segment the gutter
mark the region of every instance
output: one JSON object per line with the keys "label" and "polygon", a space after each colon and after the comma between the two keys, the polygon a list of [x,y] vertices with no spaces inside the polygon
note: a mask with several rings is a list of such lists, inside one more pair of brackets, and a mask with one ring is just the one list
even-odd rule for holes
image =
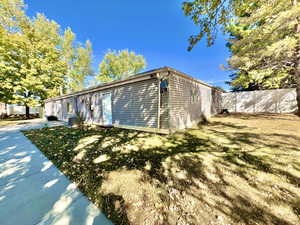
{"label": "gutter", "polygon": [[146,80],[153,79],[157,79],[158,75],[157,74],[164,70],[158,70],[156,71],[152,71],[148,73],[143,73],[139,75],[135,75],[129,78],[122,80],[113,81],[108,83],[102,84],[95,87],[84,89],[85,90],[75,92],[61,96],[56,97],[48,99],[45,100],[45,104],[47,102],[64,99],[67,98],[77,96],[95,92],[107,89],[124,85],[124,84],[128,84]]}

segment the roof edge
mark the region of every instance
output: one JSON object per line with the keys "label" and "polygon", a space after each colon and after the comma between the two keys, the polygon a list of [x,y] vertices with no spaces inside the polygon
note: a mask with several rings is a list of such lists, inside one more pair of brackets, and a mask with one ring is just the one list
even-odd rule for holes
{"label": "roof edge", "polygon": [[203,81],[200,80],[193,77],[189,75],[187,75],[187,74],[177,70],[170,67],[163,67],[166,69],[171,72],[175,73],[175,74],[183,77],[187,79],[189,79],[203,85],[213,89],[215,89],[219,91],[224,92],[224,90],[221,90],[221,89],[208,84]]}
{"label": "roof edge", "polygon": [[[54,97],[52,98],[46,99],[45,102],[53,101],[67,98],[90,93],[109,88],[114,87],[120,86],[127,83],[132,83],[148,79],[157,78],[155,74],[166,71],[174,73],[187,79],[189,79],[203,85],[216,90],[223,92],[223,91],[219,89],[193,77],[170,67],[165,66],[160,68],[147,71],[133,75],[127,78],[126,79],[113,81],[102,84],[92,87],[87,88],[80,91],[78,91],[63,95]],[[155,75],[155,77],[152,76]]]}
{"label": "roof edge", "polygon": [[127,78],[126,79],[113,81],[102,84],[92,87],[84,89],[80,91],[78,91],[63,95],[47,99],[44,101],[46,102],[63,99],[66,98],[80,95],[98,91],[99,90],[105,89],[113,87],[120,86],[123,84],[129,83],[133,83],[144,80],[149,79],[156,78],[152,75],[155,75],[160,72],[162,72],[166,70],[166,68],[162,67],[164,68],[160,68],[148,71],[141,73],[136,74]]}

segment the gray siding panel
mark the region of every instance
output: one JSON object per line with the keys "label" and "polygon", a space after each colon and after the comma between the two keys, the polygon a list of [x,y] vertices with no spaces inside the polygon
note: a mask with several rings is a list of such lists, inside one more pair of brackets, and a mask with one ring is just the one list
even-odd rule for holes
{"label": "gray siding panel", "polygon": [[[67,121],[70,116],[74,116],[76,111],[76,106],[78,111],[86,123],[92,123],[103,124],[102,113],[102,102],[101,98],[103,93],[112,92],[112,112],[113,124],[133,126],[157,128],[158,106],[158,86],[157,79],[150,79],[129,84],[125,84],[119,87],[110,88],[105,90],[81,95],[54,101],[46,102],[45,107],[46,115],[53,115],[57,116],[59,120]],[[73,110],[72,113],[68,113],[67,108],[69,102],[72,106]]]}
{"label": "gray siding panel", "polygon": [[54,114],[54,102],[52,101],[48,102],[46,102],[45,105],[45,116],[49,116]]}
{"label": "gray siding panel", "polygon": [[211,89],[212,96],[211,111],[211,115],[215,115],[221,113],[222,109],[222,92],[219,90],[215,89]]}
{"label": "gray siding panel", "polygon": [[[45,105],[45,116],[49,116],[52,115],[56,116],[59,120],[66,121],[67,121],[69,117],[75,113],[75,109],[74,109],[75,105],[75,101],[73,97],[69,98],[64,99],[48,102]],[[72,113],[68,113],[67,106],[68,103],[70,103],[73,109]]]}
{"label": "gray siding panel", "polygon": [[164,129],[168,129],[169,127],[169,97],[169,93],[168,91],[165,91],[161,92],[160,110],[160,128]]}
{"label": "gray siding panel", "polygon": [[[72,116],[74,116],[75,112],[75,99],[72,97],[64,99],[61,100],[62,104],[62,116],[61,120],[66,121],[68,121],[68,118]],[[71,111],[69,113],[67,107],[67,106],[69,103],[71,107]]]}
{"label": "gray siding panel", "polygon": [[120,125],[136,126],[145,127],[157,127],[158,100],[158,85],[156,79],[152,79],[150,80],[142,81],[130,84],[124,85],[120,87],[113,89],[113,103],[112,108],[113,112],[113,123]]}
{"label": "gray siding panel", "polygon": [[[47,115],[55,115],[61,120],[65,120],[74,115],[77,107],[78,111],[86,123],[92,123],[103,124],[102,97],[104,93],[110,92],[112,95],[112,122],[116,125],[157,128],[158,126],[158,117],[159,91],[161,96],[160,103],[160,128],[167,129],[181,129],[193,126],[203,118],[203,116],[209,117],[219,112],[221,108],[220,93],[212,88],[190,79],[172,73],[163,79],[169,79],[168,89],[163,91],[159,90],[159,85],[157,78],[152,78],[105,89],[59,100],[54,100],[46,103],[45,107]],[[74,113],[67,113],[67,103],[72,103],[74,109]]]}
{"label": "gray siding panel", "polygon": [[92,94],[91,101],[92,118],[92,122],[95,123],[99,124],[103,124],[102,115],[102,103],[101,96],[102,98],[101,92],[96,92]]}
{"label": "gray siding panel", "polygon": [[77,101],[78,111],[83,119],[86,123],[93,123],[93,114],[91,108],[92,110],[92,94],[94,93],[89,93],[87,94],[86,94],[78,96]]}
{"label": "gray siding panel", "polygon": [[62,106],[62,100],[59,100],[55,101],[55,103],[54,115],[56,115],[59,120],[63,120],[63,113],[62,109],[63,111]]}
{"label": "gray siding panel", "polygon": [[211,111],[212,105],[212,88],[203,85],[199,83],[183,77],[179,76],[175,74],[171,74],[169,79],[170,101],[170,129],[182,129],[190,127],[194,125],[203,119],[203,116],[210,117],[212,113]]}
{"label": "gray siding panel", "polygon": [[[221,98],[220,93],[205,83],[196,80],[184,74],[167,67],[160,69],[135,76],[127,80],[117,81],[78,92],[48,100],[45,106],[46,114],[56,115],[60,120],[67,120],[70,115],[67,111],[67,105],[71,98],[86,123],[92,123],[103,124],[103,120],[102,97],[104,93],[110,92],[112,97],[112,123],[118,125],[157,128],[157,127],[165,129],[171,128],[180,129],[189,127],[201,120],[204,116],[209,117],[221,111]],[[169,79],[169,84],[167,90],[160,91],[158,79]],[[166,89],[163,83],[162,87]]]}

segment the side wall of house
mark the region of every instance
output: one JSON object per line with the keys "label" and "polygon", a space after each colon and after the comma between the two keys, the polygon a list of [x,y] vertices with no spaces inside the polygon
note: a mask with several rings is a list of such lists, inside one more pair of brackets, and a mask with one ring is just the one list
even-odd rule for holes
{"label": "side wall of house", "polygon": [[222,106],[222,96],[223,92],[217,89],[212,88],[211,90],[212,96],[211,111],[211,115],[215,115],[221,113],[222,109],[223,109]]}
{"label": "side wall of house", "polygon": [[54,108],[55,106],[54,101],[49,101],[45,102],[44,108],[44,112],[45,116],[55,115],[54,114]]}
{"label": "side wall of house", "polygon": [[55,100],[53,101],[49,101],[45,103],[45,116],[55,116],[60,120],[62,120],[62,115],[61,100]]}
{"label": "side wall of house", "polygon": [[[59,120],[64,121],[68,121],[68,119],[69,117],[74,115],[75,113],[75,99],[74,97],[70,97],[70,98],[61,99],[47,102],[45,104],[45,116],[49,116],[51,115],[56,116]],[[68,104],[70,104],[71,111],[69,113],[68,110]]]}
{"label": "side wall of house", "polygon": [[222,93],[222,107],[227,109],[231,112],[254,113],[266,112],[275,113],[291,113],[297,111],[296,93],[296,89],[276,89],[272,90],[268,90],[250,91],[238,92]]}
{"label": "side wall of house", "polygon": [[[202,120],[204,116],[209,117],[214,114],[218,111],[220,107],[213,106],[212,95],[212,88],[206,86],[190,79],[175,74],[171,74],[169,78],[169,87],[170,95],[169,93],[170,121],[170,129],[182,129],[190,127]],[[215,99],[219,98],[219,93],[214,93]]]}
{"label": "side wall of house", "polygon": [[158,109],[158,79],[152,79],[125,85],[123,85],[113,89],[113,104],[112,111],[113,123],[123,125],[145,127],[150,127],[154,128],[157,127]]}
{"label": "side wall of house", "polygon": [[[74,116],[76,111],[78,111],[86,123],[90,123],[103,124],[102,114],[103,116],[102,107],[102,94],[110,92],[112,95],[112,116],[113,124],[130,126],[149,127],[157,128],[158,108],[158,82],[155,78],[151,79],[123,85],[116,87],[72,97],[54,101],[47,102],[45,105],[45,109],[46,115],[53,115],[57,116],[59,120],[67,121],[69,116]],[[71,104],[73,109],[71,113],[67,111],[67,103]]]}
{"label": "side wall of house", "polygon": [[[169,87],[166,88],[160,87],[160,122],[160,126],[158,126],[162,129],[168,129],[169,127],[169,118],[170,120],[169,113]],[[167,83],[169,83],[169,81],[167,78]]]}

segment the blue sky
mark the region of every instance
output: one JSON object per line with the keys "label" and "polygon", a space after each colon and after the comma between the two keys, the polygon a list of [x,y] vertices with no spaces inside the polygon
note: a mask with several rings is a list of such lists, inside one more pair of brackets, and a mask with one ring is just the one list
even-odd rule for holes
{"label": "blue sky", "polygon": [[78,41],[83,42],[88,39],[92,42],[93,46],[94,60],[93,64],[96,70],[107,49],[113,49],[117,50],[128,49],[145,56],[148,65],[146,69],[147,70],[165,66],[169,66],[188,74],[196,78],[217,86],[221,86],[228,90],[228,86],[224,84],[224,80],[228,80],[230,72],[224,71],[220,68],[220,64],[226,64],[226,60],[229,56],[228,49],[225,47],[226,41],[224,36],[220,34],[214,46],[208,48],[204,40],[199,43],[191,52],[187,51],[189,35],[197,33],[197,27],[186,17],[185,17],[181,8],[182,1],[178,0],[154,0],[150,1],[132,0],[111,0],[107,1],[93,0],[54,0],[48,1],[24,0],[28,7],[27,12],[28,16],[33,16],[38,12],[45,14],[48,18],[54,20],[61,25],[62,30],[69,26],[76,33]]}

